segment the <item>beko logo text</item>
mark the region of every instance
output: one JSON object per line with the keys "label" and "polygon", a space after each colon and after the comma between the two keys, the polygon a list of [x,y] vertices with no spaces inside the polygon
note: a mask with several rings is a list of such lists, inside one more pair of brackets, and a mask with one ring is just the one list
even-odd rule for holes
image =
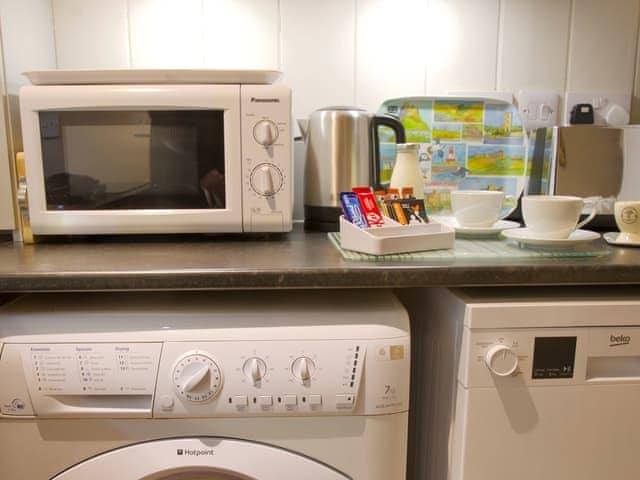
{"label": "beko logo text", "polygon": [[214,450],[212,449],[177,449],[177,455],[192,456],[210,456],[214,455]]}
{"label": "beko logo text", "polygon": [[614,335],[610,335],[610,342],[609,346],[611,347],[615,346],[626,345],[630,344],[631,340],[631,336],[620,335],[616,336]]}
{"label": "beko logo text", "polygon": [[276,98],[261,98],[251,97],[251,102],[262,103],[280,103],[280,99]]}

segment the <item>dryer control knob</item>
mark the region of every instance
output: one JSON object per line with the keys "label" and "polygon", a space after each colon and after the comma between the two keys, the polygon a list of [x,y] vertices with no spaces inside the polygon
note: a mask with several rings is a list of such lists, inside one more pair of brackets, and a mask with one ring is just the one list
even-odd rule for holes
{"label": "dryer control knob", "polygon": [[315,363],[308,357],[303,356],[296,359],[293,363],[291,369],[293,375],[298,379],[304,382],[309,381],[316,369]]}
{"label": "dryer control knob", "polygon": [[215,397],[219,392],[222,386],[222,372],[216,363],[207,355],[196,351],[195,351],[183,355],[175,364],[173,370],[173,381],[175,390],[179,397],[194,403],[200,403],[208,401]]}
{"label": "dryer control knob", "polygon": [[243,372],[247,378],[249,378],[252,382],[255,385],[260,382],[263,378],[266,372],[267,368],[265,361],[260,358],[256,357],[251,357],[244,362],[243,368]]}
{"label": "dryer control knob", "polygon": [[505,377],[512,375],[517,370],[518,364],[518,358],[516,354],[509,346],[500,344],[490,347],[485,356],[484,360],[486,365],[493,374],[498,376]]}

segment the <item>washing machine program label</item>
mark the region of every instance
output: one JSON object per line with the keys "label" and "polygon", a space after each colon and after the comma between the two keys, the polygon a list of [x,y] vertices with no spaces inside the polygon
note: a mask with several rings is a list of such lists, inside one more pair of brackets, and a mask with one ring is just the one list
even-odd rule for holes
{"label": "washing machine program label", "polygon": [[69,395],[102,394],[115,395],[126,395],[153,394],[161,346],[157,343],[145,343],[143,344],[85,344],[27,345],[23,351],[23,364],[30,367],[34,389],[40,394]]}

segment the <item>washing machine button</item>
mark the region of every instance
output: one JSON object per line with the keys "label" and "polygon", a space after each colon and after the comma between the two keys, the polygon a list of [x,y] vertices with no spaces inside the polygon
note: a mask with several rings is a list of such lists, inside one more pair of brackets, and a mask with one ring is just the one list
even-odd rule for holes
{"label": "washing machine button", "polygon": [[321,395],[315,394],[310,394],[312,395],[308,395],[308,404],[312,406],[321,405],[322,403],[322,399]]}
{"label": "washing machine button", "polygon": [[173,408],[174,404],[174,400],[173,396],[165,395],[160,398],[160,405],[162,409],[169,410]]}
{"label": "washing machine button", "polygon": [[273,399],[271,395],[267,396],[260,396],[258,397],[258,401],[259,405],[264,406],[271,406],[273,403]]}
{"label": "washing machine button", "polygon": [[354,395],[350,394],[337,394],[336,397],[336,406],[339,407],[352,407],[354,403]]}
{"label": "washing machine button", "polygon": [[284,405],[289,406],[293,406],[297,405],[297,396],[295,395],[284,395],[283,397]]}
{"label": "washing machine button", "polygon": [[232,397],[232,404],[238,407],[246,407],[248,404],[248,397],[244,395],[240,395]]}

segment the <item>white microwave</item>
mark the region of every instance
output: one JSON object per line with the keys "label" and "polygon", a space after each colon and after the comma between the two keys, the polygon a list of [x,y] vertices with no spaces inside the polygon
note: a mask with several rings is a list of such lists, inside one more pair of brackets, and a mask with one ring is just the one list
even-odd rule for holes
{"label": "white microwave", "polygon": [[82,234],[284,232],[292,230],[291,89],[281,85],[211,84],[114,84],[110,85],[31,85],[20,89],[20,104],[24,149],[29,218],[32,232],[37,235]]}

